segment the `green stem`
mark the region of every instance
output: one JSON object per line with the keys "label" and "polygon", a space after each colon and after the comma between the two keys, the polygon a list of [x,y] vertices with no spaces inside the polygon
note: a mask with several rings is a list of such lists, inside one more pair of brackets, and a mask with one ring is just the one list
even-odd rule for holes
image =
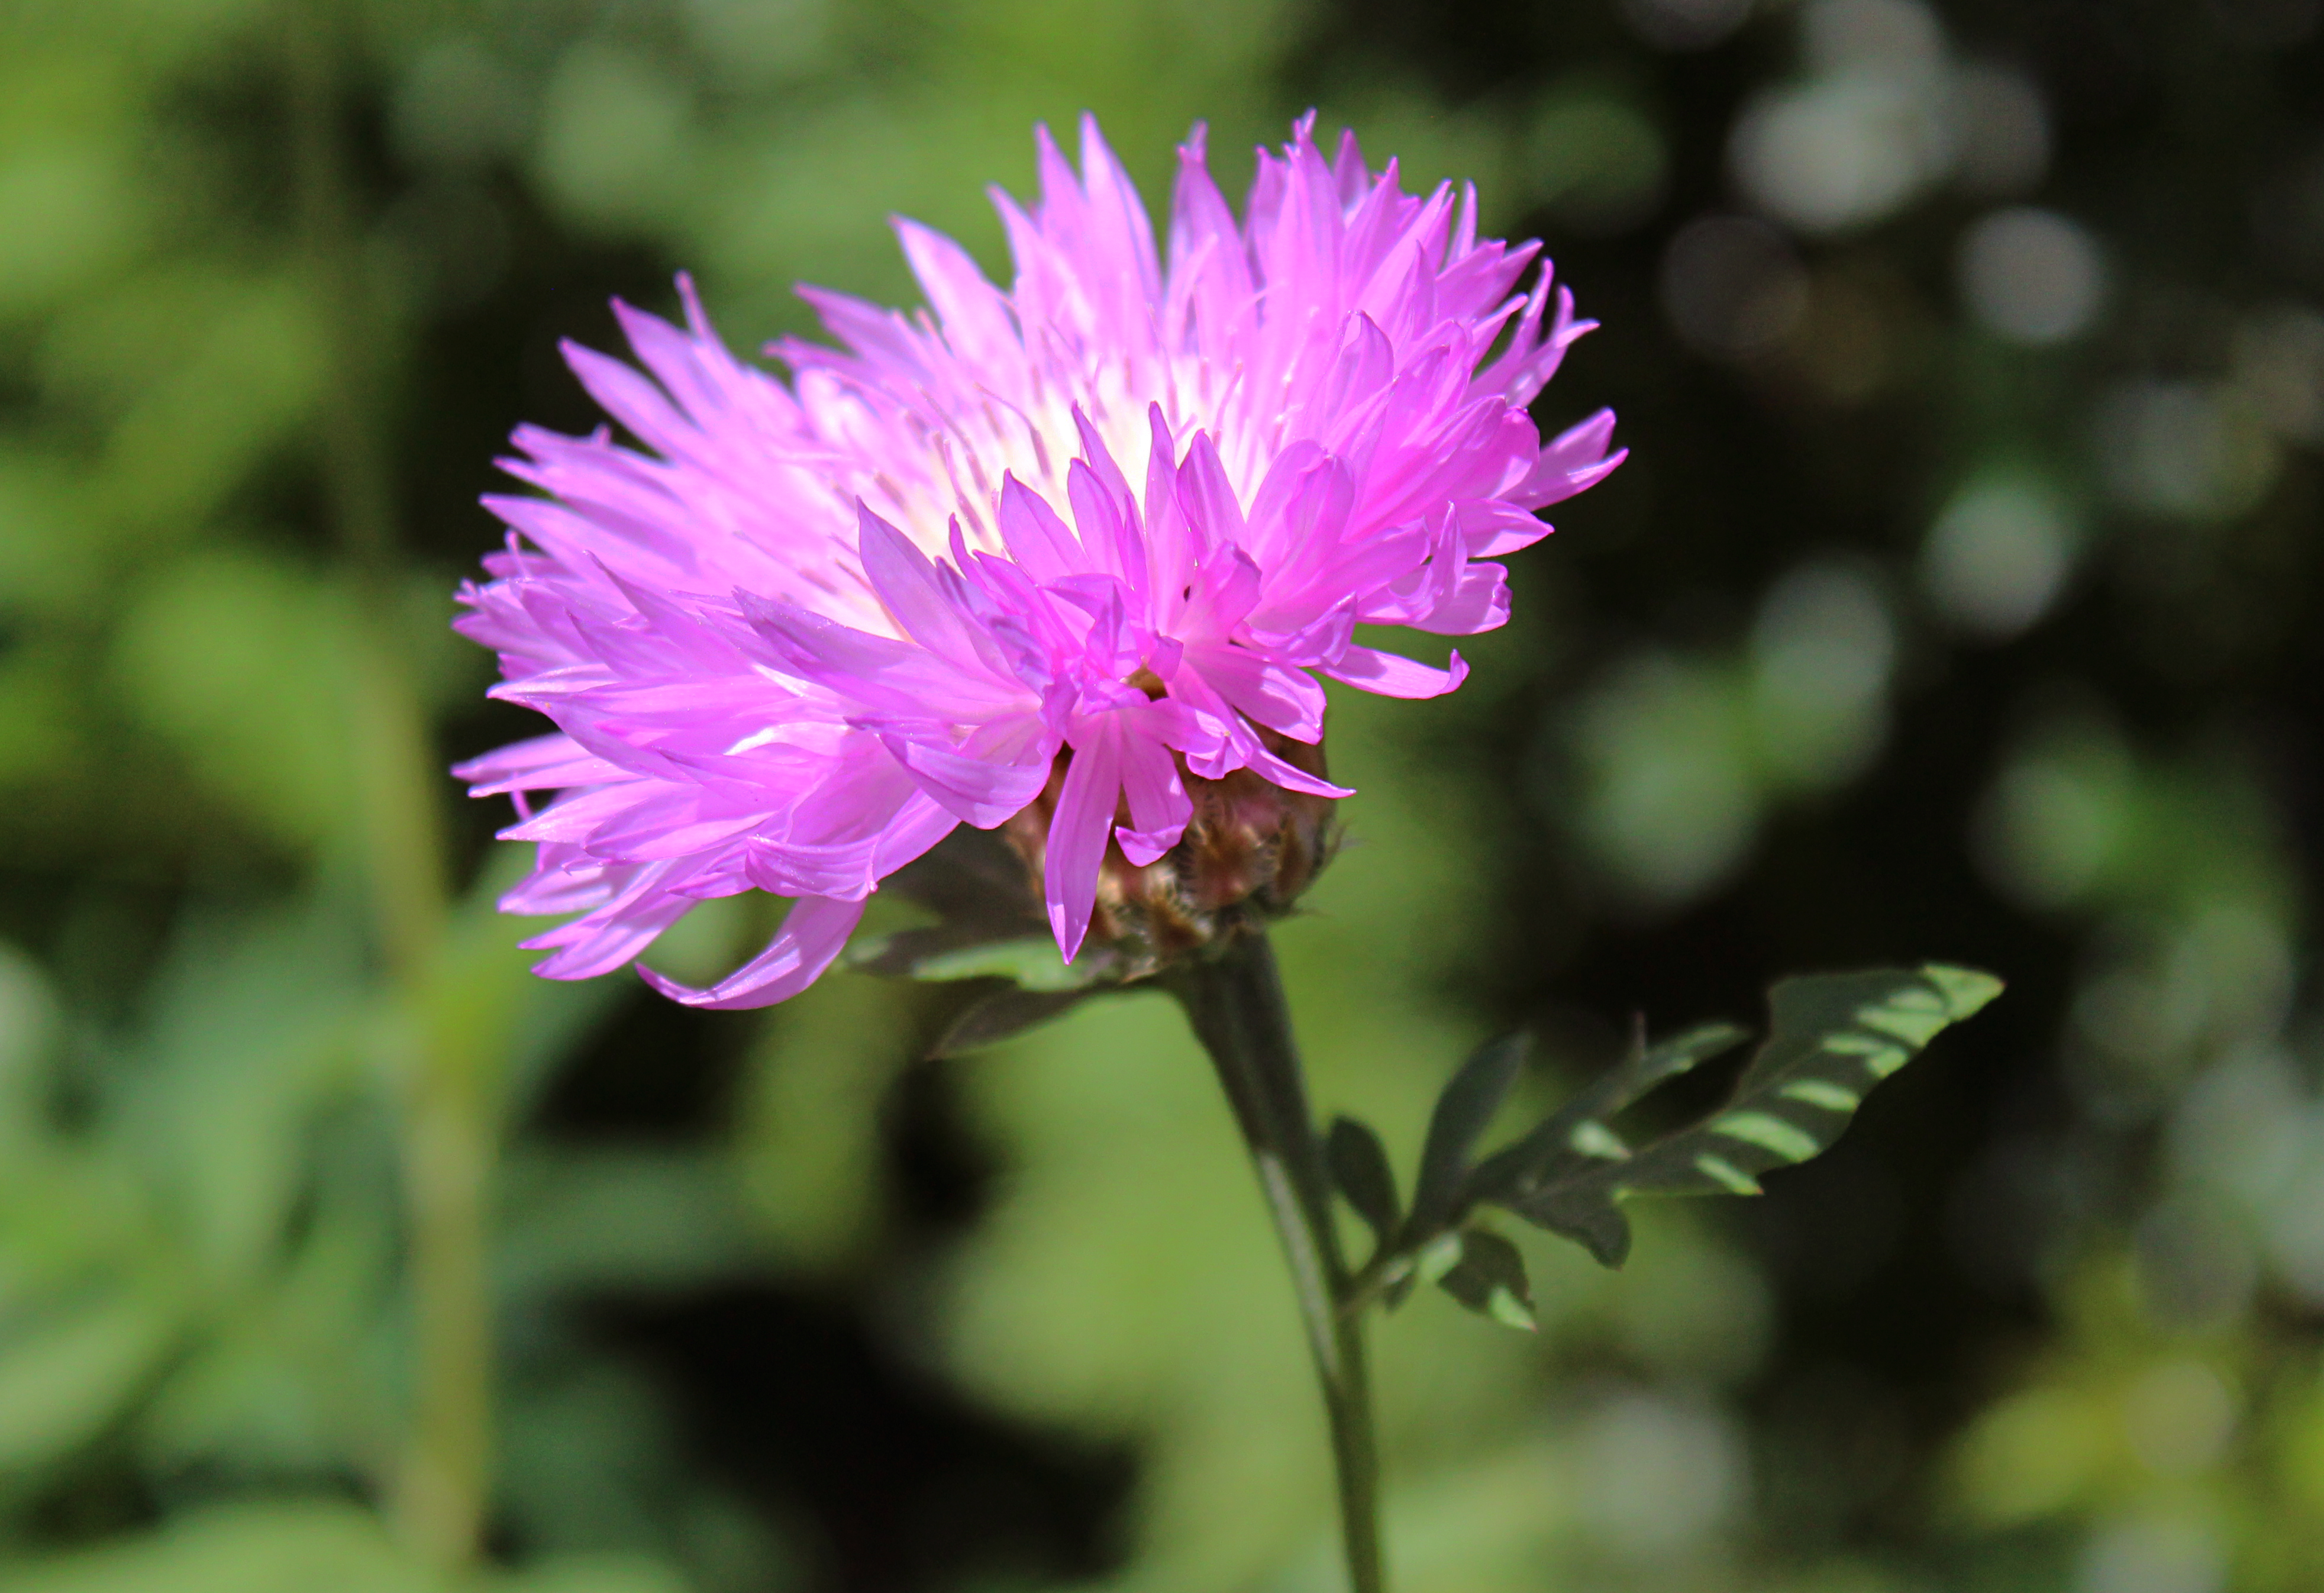
{"label": "green stem", "polygon": [[1309,1111],[1290,1016],[1269,941],[1255,926],[1231,940],[1221,953],[1175,976],[1173,986],[1215,1067],[1243,1135],[1293,1275],[1295,1289],[1325,1403],[1335,1459],[1344,1551],[1352,1593],[1385,1593],[1377,1520],[1377,1460],[1360,1313],[1344,1309],[1352,1285],[1334,1227],[1330,1181]]}
{"label": "green stem", "polygon": [[495,1156],[494,1105],[485,1059],[420,1016],[426,986],[441,945],[447,907],[438,775],[399,602],[389,459],[375,404],[382,384],[374,333],[379,316],[368,301],[338,127],[345,18],[336,0],[283,0],[291,150],[305,265],[326,327],[328,371],[319,420],[324,488],[356,605],[351,640],[348,724],[374,938],[387,982],[402,1010],[403,1159],[414,1337],[411,1423],[388,1486],[399,1526],[414,1549],[433,1563],[456,1571],[475,1562],[480,1549],[489,1479],[492,1337],[484,1236],[487,1191]]}

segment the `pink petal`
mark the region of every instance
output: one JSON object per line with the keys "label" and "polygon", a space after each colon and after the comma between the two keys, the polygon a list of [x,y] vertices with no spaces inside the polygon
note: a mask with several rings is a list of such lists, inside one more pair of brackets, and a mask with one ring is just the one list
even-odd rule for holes
{"label": "pink petal", "polygon": [[1554,528],[1526,509],[1494,500],[1471,500],[1456,505],[1458,522],[1471,558],[1491,558],[1519,551],[1550,533]]}
{"label": "pink petal", "polygon": [[1007,664],[986,634],[963,612],[925,554],[903,534],[858,500],[859,552],[866,576],[882,604],[909,636],[945,660],[966,670],[1006,675]]}
{"label": "pink petal", "polygon": [[1375,694],[1406,699],[1427,699],[1454,690],[1466,677],[1468,668],[1456,651],[1451,656],[1450,668],[1440,671],[1402,656],[1351,644],[1326,674]]}
{"label": "pink petal", "polygon": [[1001,533],[1011,557],[1038,581],[1053,581],[1087,568],[1077,541],[1052,507],[1039,495],[1024,486],[1012,473],[1004,477],[998,512]]}
{"label": "pink petal", "polygon": [[735,1010],[767,1006],[788,998],[812,984],[837,957],[863,914],[864,903],[809,896],[798,899],[769,946],[747,964],[706,990],[691,987],[641,966],[639,974],[657,991],[688,1006],[715,1010]]}
{"label": "pink petal", "polygon": [[1207,647],[1189,654],[1187,661],[1231,706],[1254,722],[1311,744],[1321,739],[1326,702],[1323,689],[1305,672],[1240,647],[1224,645]]}
{"label": "pink petal", "polygon": [[1093,264],[1146,304],[1153,304],[1161,293],[1155,245],[1143,201],[1101,134],[1095,117],[1084,112],[1081,124],[1083,181],[1088,196]]}
{"label": "pink petal", "polygon": [[1210,542],[1242,543],[1246,529],[1243,513],[1221,461],[1215,446],[1207,433],[1196,432],[1177,473],[1176,495],[1178,505],[1191,524],[1200,529]]}
{"label": "pink petal", "polygon": [[890,732],[882,734],[882,743],[929,797],[959,820],[986,830],[1005,822],[1037,798],[1047,782],[1055,743],[1032,736],[1022,761],[992,761],[955,752],[940,746]]}
{"label": "pink petal", "polygon": [[1341,799],[1356,795],[1354,789],[1342,787],[1301,770],[1255,744],[1249,750],[1247,766],[1273,783],[1285,789],[1332,799]]}
{"label": "pink petal", "polygon": [[1130,863],[1141,867],[1156,860],[1178,842],[1192,814],[1192,805],[1168,747],[1150,736],[1126,730],[1121,738],[1121,775],[1132,825],[1115,829],[1115,836]]}
{"label": "pink petal", "polygon": [[470,784],[469,795],[478,797],[522,791],[552,790],[576,785],[596,783],[619,777],[620,771],[585,751],[570,736],[558,733],[516,743],[455,766],[449,773]]}
{"label": "pink petal", "polygon": [[952,345],[964,357],[982,365],[1022,362],[1022,347],[1005,296],[990,282],[959,244],[915,222],[899,218],[895,227],[909,264]]}
{"label": "pink petal", "polygon": [[640,867],[611,898],[585,915],[520,943],[526,949],[554,949],[554,954],[533,967],[534,973],[559,980],[588,978],[610,971],[631,960],[694,906],[694,900],[673,892],[671,885],[687,878],[690,871],[685,864],[659,863]]}
{"label": "pink petal", "polygon": [[1120,762],[1111,716],[1098,718],[1087,726],[1088,741],[1075,746],[1047,834],[1044,867],[1047,913],[1062,956],[1070,964],[1078,954],[1093,916],[1097,882],[1120,794]]}

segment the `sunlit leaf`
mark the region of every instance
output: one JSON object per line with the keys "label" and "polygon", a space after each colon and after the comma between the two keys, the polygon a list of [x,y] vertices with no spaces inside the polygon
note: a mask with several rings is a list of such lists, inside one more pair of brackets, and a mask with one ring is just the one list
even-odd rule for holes
{"label": "sunlit leaf", "polygon": [[[145,196],[137,190],[134,153],[124,138],[98,139],[68,134],[0,146],[0,213],[9,220],[0,236],[0,320],[11,320],[62,298],[128,254],[151,218]],[[23,95],[39,78],[14,73],[2,93]]]}
{"label": "sunlit leaf", "polygon": [[1918,970],[1888,969],[1784,979],[1770,993],[1772,1029],[1723,1107],[1703,1121],[1632,1153],[1609,1140],[1602,1156],[1579,1156],[1552,1165],[1539,1179],[1511,1196],[1495,1196],[1526,1218],[1584,1245],[1603,1264],[1618,1266],[1627,1255],[1631,1234],[1618,1202],[1632,1193],[1759,1194],[1758,1175],[1803,1162],[1836,1141],[1868,1091],[1900,1069],[1942,1029],[1976,1013],[2002,990],[2001,981],[1975,970],[1932,965]]}
{"label": "sunlit leaf", "polygon": [[1488,1230],[1473,1228],[1461,1234],[1458,1261],[1435,1280],[1439,1287],[1470,1310],[1512,1327],[1530,1331],[1536,1328],[1529,1285],[1520,1253],[1509,1241]]}
{"label": "sunlit leaf", "polygon": [[1586,1088],[1525,1137],[1479,1164],[1466,1189],[1471,1200],[1499,1199],[1536,1186],[1560,1170],[1626,1155],[1628,1149],[1609,1125],[1609,1119],[1653,1089],[1748,1040],[1748,1032],[1735,1024],[1720,1022],[1702,1024],[1650,1047],[1642,1030],[1621,1062]]}

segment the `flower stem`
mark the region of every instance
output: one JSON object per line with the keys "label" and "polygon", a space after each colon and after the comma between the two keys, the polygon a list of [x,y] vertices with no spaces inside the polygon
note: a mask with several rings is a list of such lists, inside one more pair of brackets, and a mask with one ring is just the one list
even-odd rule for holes
{"label": "flower stem", "polygon": [[456,1572],[475,1562],[480,1549],[489,1479],[492,1331],[485,1262],[485,1199],[496,1149],[490,1059],[422,1017],[426,985],[440,956],[447,906],[439,783],[399,599],[389,459],[375,402],[382,384],[374,333],[380,319],[365,291],[339,124],[346,18],[338,0],[282,0],[290,141],[304,265],[325,329],[328,371],[318,421],[324,487],[355,607],[349,639],[348,738],[358,795],[358,831],[376,952],[400,1014],[394,1060],[403,1091],[402,1145],[414,1351],[411,1423],[387,1485],[400,1531],[429,1561]]}
{"label": "flower stem", "polygon": [[1268,939],[1255,926],[1230,940],[1221,953],[1174,977],[1173,987],[1217,1070],[1250,1154],[1287,1261],[1328,1414],[1337,1476],[1345,1556],[1353,1593],[1384,1593],[1377,1522],[1377,1462],[1360,1313],[1345,1310],[1351,1283],[1334,1226],[1330,1181],[1307,1105],[1304,1079],[1277,968]]}

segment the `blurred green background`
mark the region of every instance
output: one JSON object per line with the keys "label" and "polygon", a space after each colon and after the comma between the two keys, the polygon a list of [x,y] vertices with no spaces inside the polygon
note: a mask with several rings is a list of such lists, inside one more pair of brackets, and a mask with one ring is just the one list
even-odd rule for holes
{"label": "blurred green background", "polygon": [[[530,727],[482,699],[490,660],[447,634],[451,587],[500,533],[475,501],[512,424],[594,425],[555,344],[613,345],[610,293],[667,311],[686,267],[737,347],[806,326],[794,280],[909,301],[885,216],[910,213],[1001,264],[982,185],[1030,186],[1030,125],[1094,109],[1152,201],[1195,117],[1238,192],[1250,146],[1312,104],[1420,181],[1474,176],[1494,229],[1543,236],[1598,331],[1541,402],[1546,427],[1613,403],[1634,458],[1517,564],[1517,616],[1447,702],[1337,701],[1332,752],[1354,840],[1278,940],[1324,1110],[1360,1110],[1407,1162],[1434,1087],[1468,1043],[1522,1023],[1543,1033],[1543,1094],[1609,1059],[1628,1021],[1746,1017],[1783,972],[1942,957],[2003,972],[2009,997],[1880,1093],[1838,1150],[1748,1204],[1656,1206],[1622,1275],[1527,1234],[1544,1330],[1527,1339],[1424,1297],[1379,1331],[1392,1558],[1408,1592],[2221,1593],[2324,1587],[2324,1044],[2310,917],[2322,888],[2324,62],[2318,0],[1492,0],[1430,8],[1364,0],[0,0],[0,1589],[9,1593],[385,1593],[479,1586],[549,1593],[1323,1589],[1334,1586],[1326,1451],[1280,1265],[1209,1070],[1158,998],[1122,999],[1003,1049],[928,1065],[929,997],[844,975],[768,1014],[687,1014],[621,977],[570,987],[533,981],[489,899],[519,866],[439,771]],[[653,960],[700,980],[766,928],[749,903],[717,903],[671,933]],[[474,1453],[485,1394],[456,1375],[489,1322],[491,1461]],[[459,1564],[468,1511],[483,1512],[486,1570]]]}

